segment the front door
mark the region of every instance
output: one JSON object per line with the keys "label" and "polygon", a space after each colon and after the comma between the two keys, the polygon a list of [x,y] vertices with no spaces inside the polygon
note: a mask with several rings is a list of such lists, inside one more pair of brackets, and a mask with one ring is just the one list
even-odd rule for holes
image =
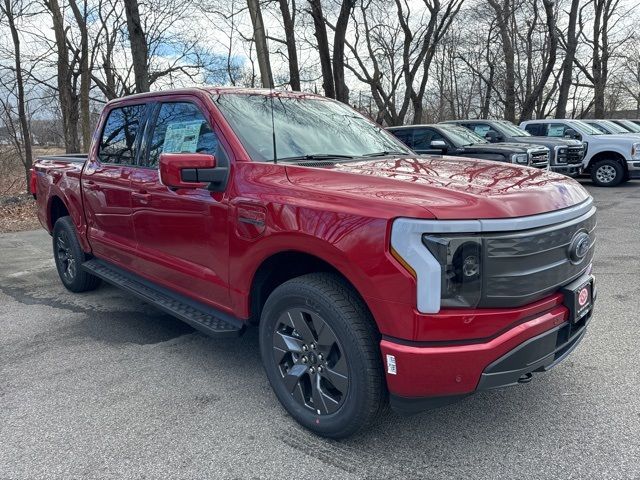
{"label": "front door", "polygon": [[229,306],[228,275],[228,206],[224,192],[211,192],[205,188],[191,189],[173,189],[161,184],[159,176],[158,166],[160,153],[205,153],[215,155],[219,166],[228,161],[212,127],[212,120],[202,113],[208,111],[194,99],[156,104],[147,132],[148,144],[137,168],[133,169],[131,176],[132,192],[133,223],[136,234],[138,253],[135,270],[148,278],[182,293],[219,308]]}
{"label": "front door", "polygon": [[135,258],[136,242],[132,221],[131,180],[132,166],[136,161],[146,114],[146,104],[117,107],[110,110],[102,128],[100,141],[94,153],[90,155],[82,175],[82,189],[88,228],[88,236],[94,255],[117,263],[130,269],[132,258]]}

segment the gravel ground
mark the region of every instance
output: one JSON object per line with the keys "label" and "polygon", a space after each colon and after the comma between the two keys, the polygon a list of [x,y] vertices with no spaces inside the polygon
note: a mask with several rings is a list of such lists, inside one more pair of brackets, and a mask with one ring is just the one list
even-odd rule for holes
{"label": "gravel ground", "polygon": [[640,308],[640,181],[612,189],[596,189],[587,184],[599,207],[598,245],[595,263],[599,295],[596,313],[585,340],[562,365],[522,386],[474,395],[455,405],[410,417],[388,416],[370,430],[345,441],[327,441],[302,430],[280,408],[262,372],[255,330],[238,339],[211,339],[108,285],[88,294],[73,295],[65,290],[58,280],[51,254],[50,237],[42,230],[0,235],[0,479],[66,478],[420,478],[640,478],[640,355],[638,351],[638,312]]}

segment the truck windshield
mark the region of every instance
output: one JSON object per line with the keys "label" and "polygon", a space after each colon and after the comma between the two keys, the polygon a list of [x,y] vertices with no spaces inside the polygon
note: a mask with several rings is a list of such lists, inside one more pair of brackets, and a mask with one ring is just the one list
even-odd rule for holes
{"label": "truck windshield", "polygon": [[577,120],[573,120],[568,124],[572,127],[582,133],[590,135],[603,135],[603,133],[599,130],[594,127],[583,121]]}
{"label": "truck windshield", "polygon": [[498,124],[505,134],[511,137],[525,137],[532,135],[526,131],[507,121],[499,121]]}
{"label": "truck windshield", "polygon": [[451,142],[457,147],[461,147],[476,144],[485,144],[490,142],[466,128],[453,125],[441,125],[440,128],[446,135]]}
{"label": "truck windshield", "polygon": [[638,125],[628,120],[620,120],[619,122],[630,132],[636,133],[640,133],[640,125]]}
{"label": "truck windshield", "polygon": [[[212,95],[213,100],[238,137],[253,161],[272,162],[274,158],[273,135],[275,129],[277,160],[286,160],[324,159],[339,158],[343,159],[390,154],[408,155],[412,153],[409,149],[380,127],[344,104],[315,97],[294,97],[280,96],[275,92],[273,102],[269,96],[262,94],[225,93]],[[272,128],[272,105],[273,109],[273,130]]]}
{"label": "truck windshield", "polygon": [[609,133],[614,134],[626,134],[630,133],[628,130],[621,126],[620,126],[613,122],[608,120],[603,120],[599,122]]}

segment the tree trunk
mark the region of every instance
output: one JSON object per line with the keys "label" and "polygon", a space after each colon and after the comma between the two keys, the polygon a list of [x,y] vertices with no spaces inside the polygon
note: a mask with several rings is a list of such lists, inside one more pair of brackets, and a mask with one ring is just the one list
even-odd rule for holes
{"label": "tree trunk", "polygon": [[555,118],[560,119],[566,118],[567,110],[567,106],[571,84],[573,79],[573,71],[575,55],[578,43],[576,33],[576,28],[578,11],[580,4],[580,0],[572,0],[569,15],[569,21],[567,33],[565,56],[562,65],[562,77],[559,88],[558,99]]}
{"label": "tree trunk", "polygon": [[148,50],[145,33],[141,23],[138,4],[138,0],[124,0],[128,31],[134,71],[136,89],[136,93],[149,92],[149,73]]}
{"label": "tree trunk", "polygon": [[246,0],[249,10],[253,27],[254,36],[254,40],[256,47],[256,53],[261,76],[261,83],[264,88],[273,88],[274,84],[270,63],[269,54],[265,30],[259,0]]}
{"label": "tree trunk", "polygon": [[315,35],[317,40],[323,81],[323,87],[325,95],[330,98],[336,98],[330,52],[324,16],[321,4],[321,0],[308,0],[311,8],[310,13],[314,21]]}
{"label": "tree trunk", "polygon": [[72,85],[71,70],[69,66],[69,53],[63,17],[59,5],[58,0],[46,0],[45,5],[52,15],[53,24],[57,53],[57,82],[60,106],[63,124],[65,147],[67,153],[77,153],[80,149],[78,134],[78,100]]}
{"label": "tree trunk", "polygon": [[[301,90],[297,50],[294,29],[295,25],[288,4],[288,0],[279,0],[279,3],[284,25],[286,42],[288,55],[288,62],[290,78],[289,82],[292,90],[297,91]],[[295,13],[295,0],[292,9]]]}
{"label": "tree trunk", "polygon": [[346,32],[348,26],[350,14],[355,6],[355,0],[343,0],[338,18],[336,23],[334,36],[333,57],[333,75],[335,87],[335,98],[340,101],[347,104],[349,103],[349,90],[345,82],[344,52]]}
{"label": "tree trunk", "polygon": [[75,0],[71,0],[70,5],[72,9],[81,34],[80,57],[80,116],[82,136],[82,146],[84,152],[89,152],[92,134],[90,120],[90,105],[89,101],[90,83],[89,53],[88,40],[88,34],[86,22],[87,6],[85,0],[84,9],[82,13]]}
{"label": "tree trunk", "polygon": [[542,94],[550,76],[555,66],[557,56],[558,38],[556,27],[554,7],[554,0],[543,0],[546,17],[546,23],[548,32],[549,42],[548,50],[549,50],[548,58],[546,63],[536,85],[531,88],[523,103],[519,123],[531,119],[533,113],[537,102],[541,100]]}
{"label": "tree trunk", "polygon": [[504,0],[501,6],[496,0],[488,0],[488,2],[494,10],[496,14],[496,22],[501,37],[505,66],[505,74],[504,87],[505,91],[504,98],[504,106],[505,110],[504,115],[505,119],[512,122],[516,122],[515,66],[515,56],[514,49],[509,29],[509,16],[513,7],[510,0]]}
{"label": "tree trunk", "polygon": [[18,109],[22,140],[24,148],[24,158],[21,159],[25,169],[26,185],[26,191],[29,192],[29,181],[30,169],[32,165],[32,150],[31,139],[25,101],[24,84],[22,73],[20,40],[10,0],[5,0],[4,3],[5,16],[7,17],[13,42],[15,59]]}

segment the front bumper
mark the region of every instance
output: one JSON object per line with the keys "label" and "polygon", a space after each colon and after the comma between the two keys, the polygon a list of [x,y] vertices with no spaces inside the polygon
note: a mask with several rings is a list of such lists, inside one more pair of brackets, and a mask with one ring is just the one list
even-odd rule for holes
{"label": "front bumper", "polygon": [[474,392],[529,382],[534,373],[549,370],[563,360],[578,344],[584,336],[591,313],[572,325],[568,320],[568,308],[562,305],[519,324],[487,342],[459,345],[437,346],[421,346],[400,344],[383,339],[381,344],[392,408],[401,413],[413,413],[452,403]]}
{"label": "front bumper", "polygon": [[566,165],[551,165],[550,170],[554,172],[570,176],[577,176],[581,174],[583,169],[581,164],[568,164]]}
{"label": "front bumper", "polygon": [[629,160],[627,163],[628,171],[630,180],[631,179],[640,179],[640,160],[632,160],[634,161]]}

